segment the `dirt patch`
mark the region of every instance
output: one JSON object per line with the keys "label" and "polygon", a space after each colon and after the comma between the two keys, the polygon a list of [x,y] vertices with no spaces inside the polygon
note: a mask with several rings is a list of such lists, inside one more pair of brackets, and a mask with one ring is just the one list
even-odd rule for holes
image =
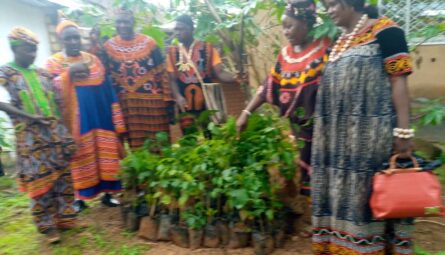
{"label": "dirt patch", "polygon": [[[215,249],[209,248],[202,248],[194,250],[179,247],[170,242],[152,242],[139,238],[136,233],[131,233],[125,232],[120,210],[120,208],[108,208],[103,206],[97,202],[89,203],[91,208],[80,216],[81,221],[90,225],[92,229],[104,234],[103,238],[105,239],[107,244],[113,243],[119,246],[125,245],[129,246],[140,245],[139,254],[150,255],[250,255],[254,254],[253,248],[233,249],[229,249],[219,248]],[[436,252],[445,251],[445,235],[443,234],[445,230],[445,218],[423,218],[418,220],[414,233],[416,246],[420,247],[424,250],[431,252]],[[307,238],[302,238],[295,236],[287,240],[283,248],[276,249],[272,255],[297,255],[295,254],[307,255],[312,254],[311,249],[311,240]],[[69,237],[78,239],[87,238],[97,238],[89,230]],[[91,247],[90,249],[84,250],[82,254],[93,254],[95,255],[107,253],[102,253],[100,247]],[[42,251],[52,251],[47,248]],[[55,254],[49,252],[45,254]],[[437,222],[432,224],[430,221]],[[438,223],[443,224],[444,226],[437,224]]]}
{"label": "dirt patch", "polygon": [[[441,252],[445,251],[445,217],[436,217],[432,218],[421,218],[417,219],[414,233],[415,241],[415,245],[422,248],[424,250],[431,252]],[[442,181],[442,195],[445,195],[445,186]],[[442,196],[442,200],[445,205],[445,196]],[[444,168],[442,168],[438,171],[444,171]]]}
{"label": "dirt patch", "polygon": [[[254,254],[253,248],[233,249],[235,250],[225,249],[202,249],[192,250],[178,247],[170,243],[150,243],[151,249],[144,255],[156,255],[160,254],[165,255],[250,255]],[[275,250],[274,255],[295,255],[297,254],[306,255],[312,254],[310,240],[306,239],[295,238],[295,240],[291,240],[287,241],[284,248]]]}
{"label": "dirt patch", "polygon": [[445,218],[419,218],[416,226],[414,234],[415,240],[415,244],[420,247],[424,250],[431,252],[441,252],[445,251]]}
{"label": "dirt patch", "polygon": [[[109,241],[117,243],[126,243],[129,245],[142,243],[147,244],[147,251],[142,253],[145,255],[250,255],[254,254],[253,248],[233,249],[234,250],[219,248],[215,249],[207,248],[192,250],[179,247],[169,242],[153,242],[147,241],[136,236],[130,237],[121,234],[124,232],[124,226],[119,208],[110,208],[104,207],[100,204],[93,204],[87,213],[80,215],[80,220],[91,225],[97,229],[106,232],[108,236],[113,239]],[[293,240],[289,239],[283,248],[275,250],[274,255],[291,255],[300,254],[302,255],[311,254],[311,246],[310,239],[305,239],[294,236]],[[100,254],[93,251],[84,254]]]}

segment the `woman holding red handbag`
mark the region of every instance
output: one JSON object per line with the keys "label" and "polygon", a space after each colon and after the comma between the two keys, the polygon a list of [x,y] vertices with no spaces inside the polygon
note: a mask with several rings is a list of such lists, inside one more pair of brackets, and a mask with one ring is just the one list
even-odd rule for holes
{"label": "woman holding red handbag", "polygon": [[412,239],[411,232],[413,225],[412,219],[395,220],[391,222],[392,235],[386,233],[388,222],[374,219],[369,204],[372,188],[372,180],[375,173],[381,169],[382,163],[387,162],[394,152],[406,157],[411,156],[413,131],[409,126],[409,98],[407,86],[407,76],[413,71],[404,32],[396,23],[385,17],[377,18],[376,12],[365,6],[365,0],[323,0],[328,13],[336,24],[344,30],[332,50],[318,91],[314,118],[315,124],[312,152],[313,248],[315,254],[385,254],[386,247],[391,246],[393,254],[412,254]]}

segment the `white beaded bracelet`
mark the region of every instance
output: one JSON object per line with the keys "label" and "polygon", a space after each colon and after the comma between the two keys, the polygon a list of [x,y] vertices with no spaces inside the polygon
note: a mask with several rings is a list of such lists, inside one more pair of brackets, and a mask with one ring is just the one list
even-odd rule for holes
{"label": "white beaded bracelet", "polygon": [[414,129],[410,129],[394,128],[393,131],[393,136],[398,138],[405,139],[409,139],[414,137]]}
{"label": "white beaded bracelet", "polygon": [[251,115],[251,112],[245,109],[241,111],[245,113],[248,115]]}

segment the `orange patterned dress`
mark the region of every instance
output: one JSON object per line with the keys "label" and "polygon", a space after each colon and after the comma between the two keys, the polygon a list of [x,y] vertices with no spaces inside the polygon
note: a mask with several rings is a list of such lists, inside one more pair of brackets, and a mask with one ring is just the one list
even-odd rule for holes
{"label": "orange patterned dress", "polygon": [[[66,57],[63,52],[51,56],[47,63],[48,71],[55,76],[54,82],[62,101],[62,115],[78,146],[78,151],[70,163],[76,195],[81,199],[90,199],[102,192],[118,192],[122,190],[121,183],[118,178],[120,166],[121,145],[117,134],[126,132],[121,110],[111,84],[110,78],[105,75],[105,68],[96,56],[82,51],[79,57]],[[85,80],[78,82],[71,82],[68,69],[69,65],[81,61],[87,63],[90,71],[89,77]]]}

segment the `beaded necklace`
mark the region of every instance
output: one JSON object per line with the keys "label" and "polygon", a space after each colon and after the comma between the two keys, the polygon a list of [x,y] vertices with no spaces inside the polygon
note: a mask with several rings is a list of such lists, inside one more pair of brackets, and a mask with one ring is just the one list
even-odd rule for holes
{"label": "beaded necklace", "polygon": [[[355,27],[351,33],[347,34],[345,30],[342,34],[338,39],[329,56],[329,60],[327,61],[334,62],[339,59],[342,54],[349,48],[353,38],[363,26],[366,22],[368,19],[368,15],[364,14],[357,23]],[[346,39],[345,43],[340,48],[341,42]]]}
{"label": "beaded necklace", "polygon": [[293,58],[289,56],[287,52],[289,47],[289,46],[284,47],[281,52],[284,59],[287,63],[291,64],[300,63],[306,60],[310,57],[315,53],[320,50],[323,45],[323,43],[321,40],[320,43],[315,47],[307,53],[302,56],[298,58]]}
{"label": "beaded necklace", "polygon": [[[179,73],[180,72],[189,72],[192,67],[190,62],[186,60],[188,60],[192,61],[192,57],[193,51],[196,41],[194,40],[190,46],[188,51],[186,51],[184,46],[181,42],[179,45],[180,52],[179,56],[179,60],[177,64]],[[185,61],[184,59],[185,56]]]}

